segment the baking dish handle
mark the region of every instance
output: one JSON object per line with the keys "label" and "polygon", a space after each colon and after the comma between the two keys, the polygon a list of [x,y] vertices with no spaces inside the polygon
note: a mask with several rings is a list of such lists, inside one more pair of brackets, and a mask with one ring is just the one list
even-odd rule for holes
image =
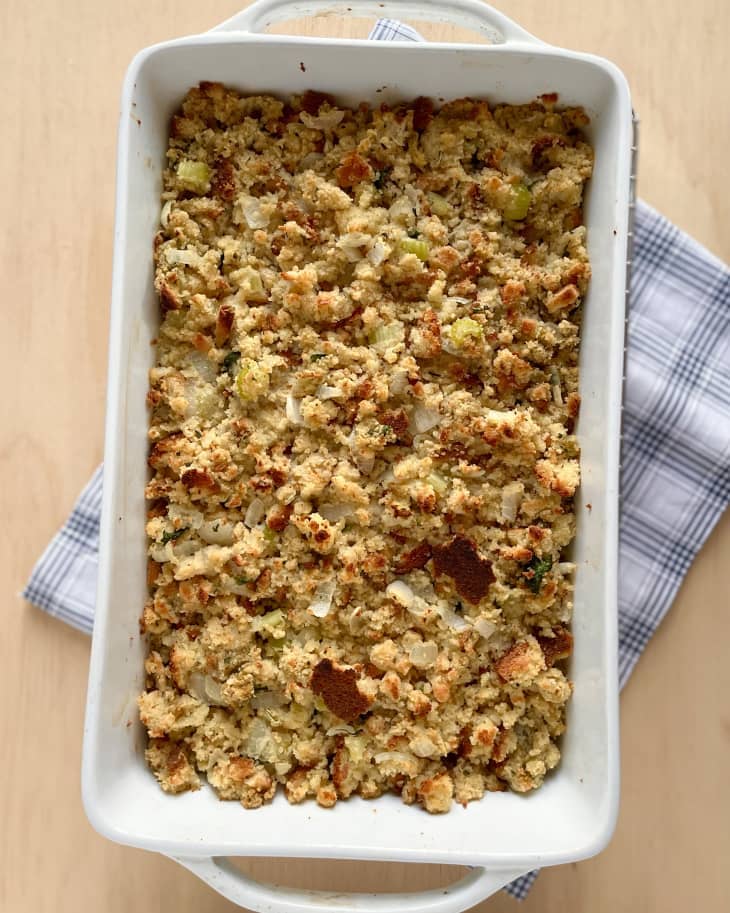
{"label": "baking dish handle", "polygon": [[371,894],[367,893],[343,893],[295,889],[258,881],[236,868],[227,857],[198,858],[194,857],[171,857],[233,903],[256,913],[460,913],[470,909],[522,874],[524,870],[489,870],[476,867],[462,879],[447,887],[420,892]]}
{"label": "baking dish handle", "polygon": [[213,31],[234,31],[252,33],[262,33],[271,25],[285,20],[317,16],[349,15],[363,17],[414,19],[460,26],[478,32],[494,44],[519,43],[543,44],[539,40],[500,12],[479,0],[386,0],[382,2],[374,0],[279,0],[257,0],[248,7],[213,29]]}

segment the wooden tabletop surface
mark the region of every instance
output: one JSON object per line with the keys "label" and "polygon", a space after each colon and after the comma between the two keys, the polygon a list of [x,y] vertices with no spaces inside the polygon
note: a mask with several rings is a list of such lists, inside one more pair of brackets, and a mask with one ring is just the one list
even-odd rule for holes
{"label": "wooden tabletop surface", "polygon": [[[0,367],[3,395],[0,476],[5,523],[0,529],[3,568],[2,610],[5,621],[0,754],[5,772],[0,789],[0,909],[6,913],[128,913],[142,910],[163,913],[220,913],[236,909],[170,860],[106,842],[91,829],[80,805],[79,768],[89,640],[23,602],[18,595],[35,561],[101,457],[111,265],[117,111],[122,74],[135,51],[157,41],[205,30],[237,11],[239,0],[128,0],[124,3],[101,0],[5,0],[0,6],[0,38],[5,75],[0,162],[0,271],[6,327],[0,337]],[[696,560],[670,614],[646,652],[622,698],[622,800],[618,828],[609,849],[593,860],[544,871],[522,909],[527,913],[597,913],[726,909],[730,888],[730,799],[726,781],[730,758],[729,588],[730,515],[725,516]],[[640,194],[727,261],[730,257],[730,201],[726,175],[730,133],[727,111],[729,4],[724,0],[502,0],[501,9],[547,42],[611,57],[626,72],[642,122]],[[414,890],[448,883],[458,872],[442,866],[296,862],[256,861],[245,866],[258,877],[335,890]],[[297,26],[310,34],[366,34],[367,24],[329,19]],[[502,892],[477,908],[494,913],[521,908]],[[424,28],[427,37],[454,35],[448,29]]]}

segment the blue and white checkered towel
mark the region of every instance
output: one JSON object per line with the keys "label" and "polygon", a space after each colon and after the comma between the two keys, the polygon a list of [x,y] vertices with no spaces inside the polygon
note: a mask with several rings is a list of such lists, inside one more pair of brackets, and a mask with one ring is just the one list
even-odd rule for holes
{"label": "blue and white checkered towel", "polygon": [[[638,202],[635,216],[633,262],[630,296],[622,459],[619,597],[619,678],[623,686],[647,643],[667,611],[690,565],[730,501],[730,269],[644,203]],[[37,563],[23,594],[28,601],[88,634],[93,629],[102,485],[101,466],[83,491],[70,516]],[[369,37],[381,40],[422,41],[415,30],[394,20],[380,19]],[[523,900],[538,873],[534,872],[515,880],[506,890]]]}

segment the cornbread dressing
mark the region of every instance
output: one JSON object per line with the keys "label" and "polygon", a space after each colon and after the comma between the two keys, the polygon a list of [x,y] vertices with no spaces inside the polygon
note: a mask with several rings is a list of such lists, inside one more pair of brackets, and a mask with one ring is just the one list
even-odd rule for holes
{"label": "cornbread dressing", "polygon": [[349,109],[314,91],[283,101],[204,83],[189,92],[171,125],[154,267],[162,317],[150,383],[149,596],[141,622],[149,644],[140,714],[149,735],[146,759],[165,791],[197,789],[205,778],[219,795],[253,809],[272,799],[280,783],[290,803],[313,797],[325,808],[353,794],[372,799],[390,790],[434,813],[481,798],[486,790],[534,790],[557,763],[571,685],[559,665],[571,653],[572,570],[564,555],[575,531],[573,498],[579,479],[577,366],[581,304],[590,276],[581,206],[594,155],[580,130],[589,122],[580,108],[559,108],[555,94],[518,107],[460,98],[436,109],[428,98],[395,107]]}

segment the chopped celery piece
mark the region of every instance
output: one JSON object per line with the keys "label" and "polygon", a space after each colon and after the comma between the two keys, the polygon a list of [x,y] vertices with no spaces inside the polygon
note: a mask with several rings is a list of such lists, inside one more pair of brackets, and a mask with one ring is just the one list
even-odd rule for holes
{"label": "chopped celery piece", "polygon": [[503,215],[506,220],[511,221],[521,221],[526,217],[532,200],[531,194],[528,188],[524,184],[520,183],[512,186],[511,191],[511,198],[503,210]]}
{"label": "chopped celery piece", "polygon": [[242,358],[240,364],[241,366],[236,378],[236,390],[240,399],[244,401],[251,401],[256,399],[269,389],[269,374],[251,358]]}
{"label": "chopped celery piece", "polygon": [[433,214],[442,218],[449,217],[452,213],[452,207],[442,195],[434,192],[428,192],[427,196],[431,210]]}
{"label": "chopped celery piece", "polygon": [[429,244],[425,241],[414,238],[403,238],[399,244],[404,252],[413,254],[422,261],[426,261],[429,254]]}
{"label": "chopped celery piece", "polygon": [[273,542],[277,540],[277,533],[272,529],[268,526],[264,526],[263,535],[264,539],[268,542]]}
{"label": "chopped celery piece", "polygon": [[266,638],[281,639],[286,636],[285,621],[282,611],[278,608],[260,616],[255,617],[252,622],[252,628]]}
{"label": "chopped celery piece", "polygon": [[454,344],[459,347],[463,347],[470,337],[478,339],[483,336],[483,331],[482,326],[473,319],[468,317],[464,317],[456,320],[450,328],[449,333],[451,339]]}
{"label": "chopped celery piece", "polygon": [[211,171],[207,164],[201,162],[186,160],[181,160],[177,167],[177,175],[184,188],[199,194],[205,194],[210,188],[210,181]]}

